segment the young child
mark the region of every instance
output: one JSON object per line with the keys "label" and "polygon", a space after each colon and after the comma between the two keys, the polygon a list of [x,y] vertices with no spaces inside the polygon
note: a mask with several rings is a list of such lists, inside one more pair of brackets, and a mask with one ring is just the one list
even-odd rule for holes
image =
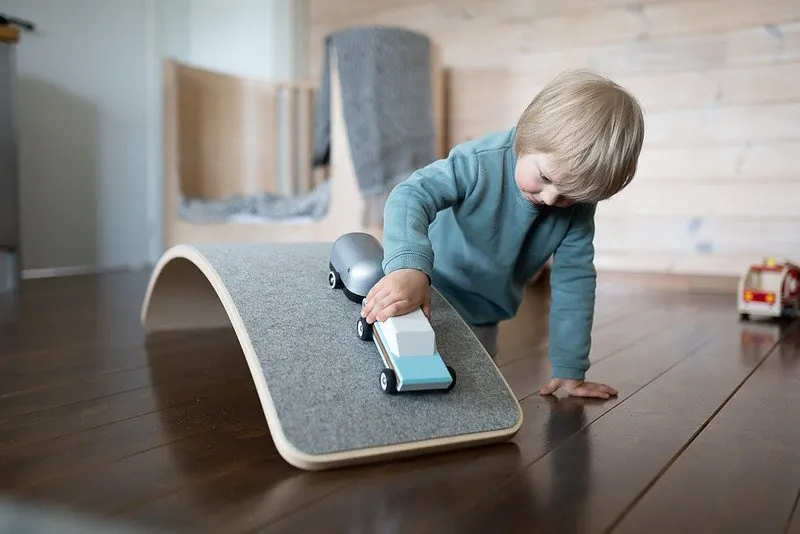
{"label": "young child", "polygon": [[625,188],[634,177],[644,135],[644,117],[637,99],[615,83],[588,70],[569,70],[554,78],[532,101],[513,128],[456,146],[447,157],[420,169],[394,188],[386,202],[384,218],[384,276],[368,294],[362,314],[370,323],[421,308],[430,317],[430,284],[434,285],[470,325],[493,358],[497,351],[497,323],[514,316],[521,302],[526,281],[541,268],[552,254],[549,354],[552,369],[550,381],[539,392],[546,396],[563,387],[569,395],[604,398],[618,394],[614,387],[583,380],[588,369],[595,300],[596,279],[593,242],[596,204]]}

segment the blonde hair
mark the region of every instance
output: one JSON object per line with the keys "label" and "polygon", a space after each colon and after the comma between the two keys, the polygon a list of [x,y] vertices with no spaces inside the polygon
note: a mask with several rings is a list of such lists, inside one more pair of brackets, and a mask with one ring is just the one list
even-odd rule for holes
{"label": "blonde hair", "polygon": [[644,123],[643,112],[637,99],[614,82],[589,70],[577,69],[562,72],[537,94],[519,118],[515,131],[514,149],[517,156],[537,152],[547,154],[557,167],[553,171],[559,177],[554,182],[560,193],[575,202],[597,202],[610,197],[625,188],[635,175],[644,135]]}

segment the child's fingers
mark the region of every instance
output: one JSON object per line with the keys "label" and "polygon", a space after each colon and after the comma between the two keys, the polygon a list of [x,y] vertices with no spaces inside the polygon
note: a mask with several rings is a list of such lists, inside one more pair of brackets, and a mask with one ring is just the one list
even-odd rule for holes
{"label": "child's fingers", "polygon": [[364,316],[368,323],[372,323],[376,321],[377,315],[383,308],[385,305],[383,299],[373,301],[373,304],[364,310]]}
{"label": "child's fingers", "polygon": [[608,399],[610,396],[610,394],[599,390],[595,390],[583,388],[579,395],[584,397],[593,398]]}
{"label": "child's fingers", "polygon": [[540,395],[551,395],[560,388],[560,381],[556,379],[552,379],[547,385],[540,389]]}
{"label": "child's fingers", "polygon": [[600,390],[612,396],[614,396],[618,395],[618,391],[614,388],[604,384],[600,384]]}
{"label": "child's fingers", "polygon": [[608,396],[614,396],[618,394],[617,390],[605,384],[599,383],[586,382],[583,386],[595,393],[595,396],[600,396],[603,398],[608,398]]}
{"label": "child's fingers", "polygon": [[401,300],[397,300],[387,306],[377,314],[377,320],[382,322],[387,320],[390,317],[407,313],[414,309],[414,307],[410,301],[406,299]]}
{"label": "child's fingers", "polygon": [[372,286],[365,297],[365,302],[369,302],[373,300],[378,292],[382,291],[385,287],[385,278],[386,277],[382,278],[376,283]]}
{"label": "child's fingers", "polygon": [[569,393],[575,396],[606,399],[610,397],[610,393],[606,392],[596,384],[584,384],[574,389],[575,390]]}
{"label": "child's fingers", "polygon": [[365,304],[362,309],[362,317],[368,318],[367,317],[373,310],[377,303],[386,298],[390,295],[390,289],[386,287],[381,287],[376,290],[375,288],[369,292],[373,295],[368,295],[366,299]]}
{"label": "child's fingers", "polygon": [[563,385],[570,396],[579,397],[607,399],[618,394],[617,390],[607,385],[590,382],[563,381],[559,379],[553,379],[539,391],[541,395],[551,395]]}
{"label": "child's fingers", "polygon": [[379,316],[384,316],[385,309],[400,300],[399,295],[392,293],[379,300],[377,300],[369,312],[366,316],[367,323],[372,323],[378,320],[383,321],[386,319],[379,319]]}
{"label": "child's fingers", "polygon": [[428,320],[432,319],[431,318],[431,305],[429,300],[426,300],[422,305],[421,307],[422,311]]}

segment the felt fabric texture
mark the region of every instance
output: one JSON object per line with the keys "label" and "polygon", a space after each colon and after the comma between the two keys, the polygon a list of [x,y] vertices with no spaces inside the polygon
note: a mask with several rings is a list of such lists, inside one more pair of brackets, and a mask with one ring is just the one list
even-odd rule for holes
{"label": "felt fabric texture", "polygon": [[379,378],[382,362],[374,342],[360,340],[355,332],[361,306],[346,298],[342,291],[330,289],[326,282],[331,244],[295,243],[195,245],[220,276],[243,321],[269,389],[285,436],[292,445],[304,453],[315,455],[473,433],[513,428],[521,416],[516,401],[490,357],[467,325],[437,292],[433,291],[432,322],[443,359],[457,371],[457,384],[451,392],[416,392],[388,395],[380,389]]}
{"label": "felt fabric texture", "polygon": [[380,221],[386,196],[393,186],[409,176],[413,171],[434,161],[436,156],[435,131],[432,110],[430,41],[426,36],[406,29],[382,26],[358,26],[334,32],[326,36],[322,74],[316,102],[313,163],[320,166],[329,162],[331,137],[330,126],[331,53],[335,53],[341,87],[342,106],[358,184],[367,204],[368,225]]}

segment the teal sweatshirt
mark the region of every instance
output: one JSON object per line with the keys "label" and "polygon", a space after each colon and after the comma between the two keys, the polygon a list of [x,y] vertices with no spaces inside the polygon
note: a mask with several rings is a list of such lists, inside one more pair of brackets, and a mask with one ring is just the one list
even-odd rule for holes
{"label": "teal sweatshirt", "polygon": [[433,285],[469,323],[474,325],[498,322],[513,317],[521,303],[526,282],[553,255],[549,325],[549,354],[554,378],[583,379],[588,368],[595,300],[596,278],[593,241],[595,205],[577,204],[563,208],[535,205],[525,198],[515,183],[514,128],[454,147],[447,157],[418,170],[394,188],[387,199],[384,214],[384,270],[387,274],[400,268],[416,268],[428,274]]}

